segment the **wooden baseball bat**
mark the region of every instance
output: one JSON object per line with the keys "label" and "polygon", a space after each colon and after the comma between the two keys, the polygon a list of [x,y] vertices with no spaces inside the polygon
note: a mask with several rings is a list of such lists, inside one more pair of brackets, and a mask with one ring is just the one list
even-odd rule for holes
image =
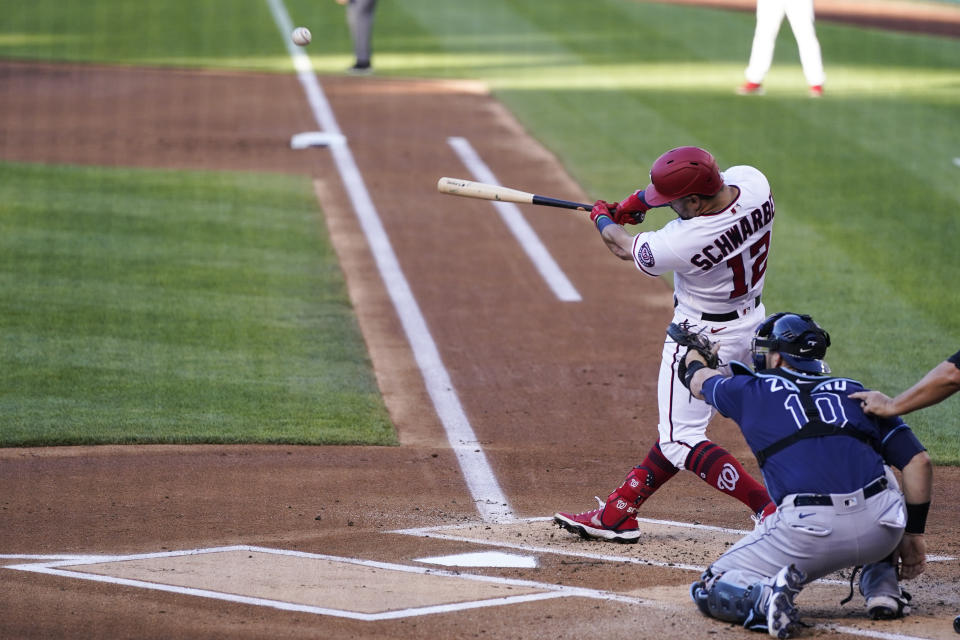
{"label": "wooden baseball bat", "polygon": [[457,178],[442,177],[438,180],[437,188],[439,192],[451,195],[481,199],[498,201],[549,206],[586,211],[590,211],[594,205],[547,197],[497,185],[476,182]]}

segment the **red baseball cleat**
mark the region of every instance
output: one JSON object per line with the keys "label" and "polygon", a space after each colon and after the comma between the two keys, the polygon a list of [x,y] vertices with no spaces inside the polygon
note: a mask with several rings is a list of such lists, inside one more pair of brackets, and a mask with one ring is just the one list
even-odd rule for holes
{"label": "red baseball cleat", "polygon": [[810,87],[809,92],[810,97],[815,97],[813,98],[822,97],[823,93],[823,89],[822,85],[814,85]]}
{"label": "red baseball cleat", "polygon": [[[596,539],[621,543],[636,543],[640,536],[639,526],[635,516],[636,508],[627,505],[625,500],[619,499],[614,503],[604,503],[598,496],[599,508],[578,514],[558,513],[554,514],[554,522],[562,528],[577,534],[586,539]],[[612,511],[608,515],[608,521],[615,520],[617,524],[605,525],[602,520],[603,512],[609,507]]]}
{"label": "red baseball cleat", "polygon": [[741,95],[764,95],[764,89],[760,83],[747,82],[737,88],[737,93]]}

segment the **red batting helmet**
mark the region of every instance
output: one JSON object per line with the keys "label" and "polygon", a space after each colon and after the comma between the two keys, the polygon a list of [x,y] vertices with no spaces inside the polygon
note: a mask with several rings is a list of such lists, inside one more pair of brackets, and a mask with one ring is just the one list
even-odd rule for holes
{"label": "red batting helmet", "polygon": [[717,194],[724,185],[714,157],[707,151],[699,147],[687,146],[670,150],[659,157],[650,170],[651,184],[644,190],[643,197],[647,204],[655,207],[664,205],[674,200],[693,194],[711,196]]}

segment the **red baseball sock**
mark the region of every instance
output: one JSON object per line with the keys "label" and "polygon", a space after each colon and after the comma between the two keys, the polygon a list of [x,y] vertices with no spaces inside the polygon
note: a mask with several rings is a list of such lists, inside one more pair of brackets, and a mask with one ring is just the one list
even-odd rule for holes
{"label": "red baseball sock", "polygon": [[677,473],[678,469],[664,457],[658,443],[655,443],[641,464],[635,467],[629,472],[621,486],[609,495],[601,516],[601,521],[608,526],[618,526],[658,489]]}
{"label": "red baseball sock", "polygon": [[765,488],[748,474],[738,460],[722,447],[708,440],[699,443],[692,449],[685,462],[685,467],[710,485],[722,492],[732,496],[749,507],[754,514],[758,514],[772,502]]}

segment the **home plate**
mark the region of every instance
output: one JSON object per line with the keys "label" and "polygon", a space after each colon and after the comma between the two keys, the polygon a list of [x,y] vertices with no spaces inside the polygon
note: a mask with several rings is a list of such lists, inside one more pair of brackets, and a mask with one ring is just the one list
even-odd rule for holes
{"label": "home plate", "polygon": [[442,556],[429,557],[417,559],[415,561],[425,563],[447,566],[474,567],[512,568],[537,568],[537,559],[531,556],[507,553],[496,551],[486,551]]}
{"label": "home plate", "polygon": [[338,144],[344,144],[346,140],[345,136],[339,133],[334,133],[319,131],[311,131],[294,134],[291,138],[290,145],[291,149],[303,149],[313,147],[326,147]]}

